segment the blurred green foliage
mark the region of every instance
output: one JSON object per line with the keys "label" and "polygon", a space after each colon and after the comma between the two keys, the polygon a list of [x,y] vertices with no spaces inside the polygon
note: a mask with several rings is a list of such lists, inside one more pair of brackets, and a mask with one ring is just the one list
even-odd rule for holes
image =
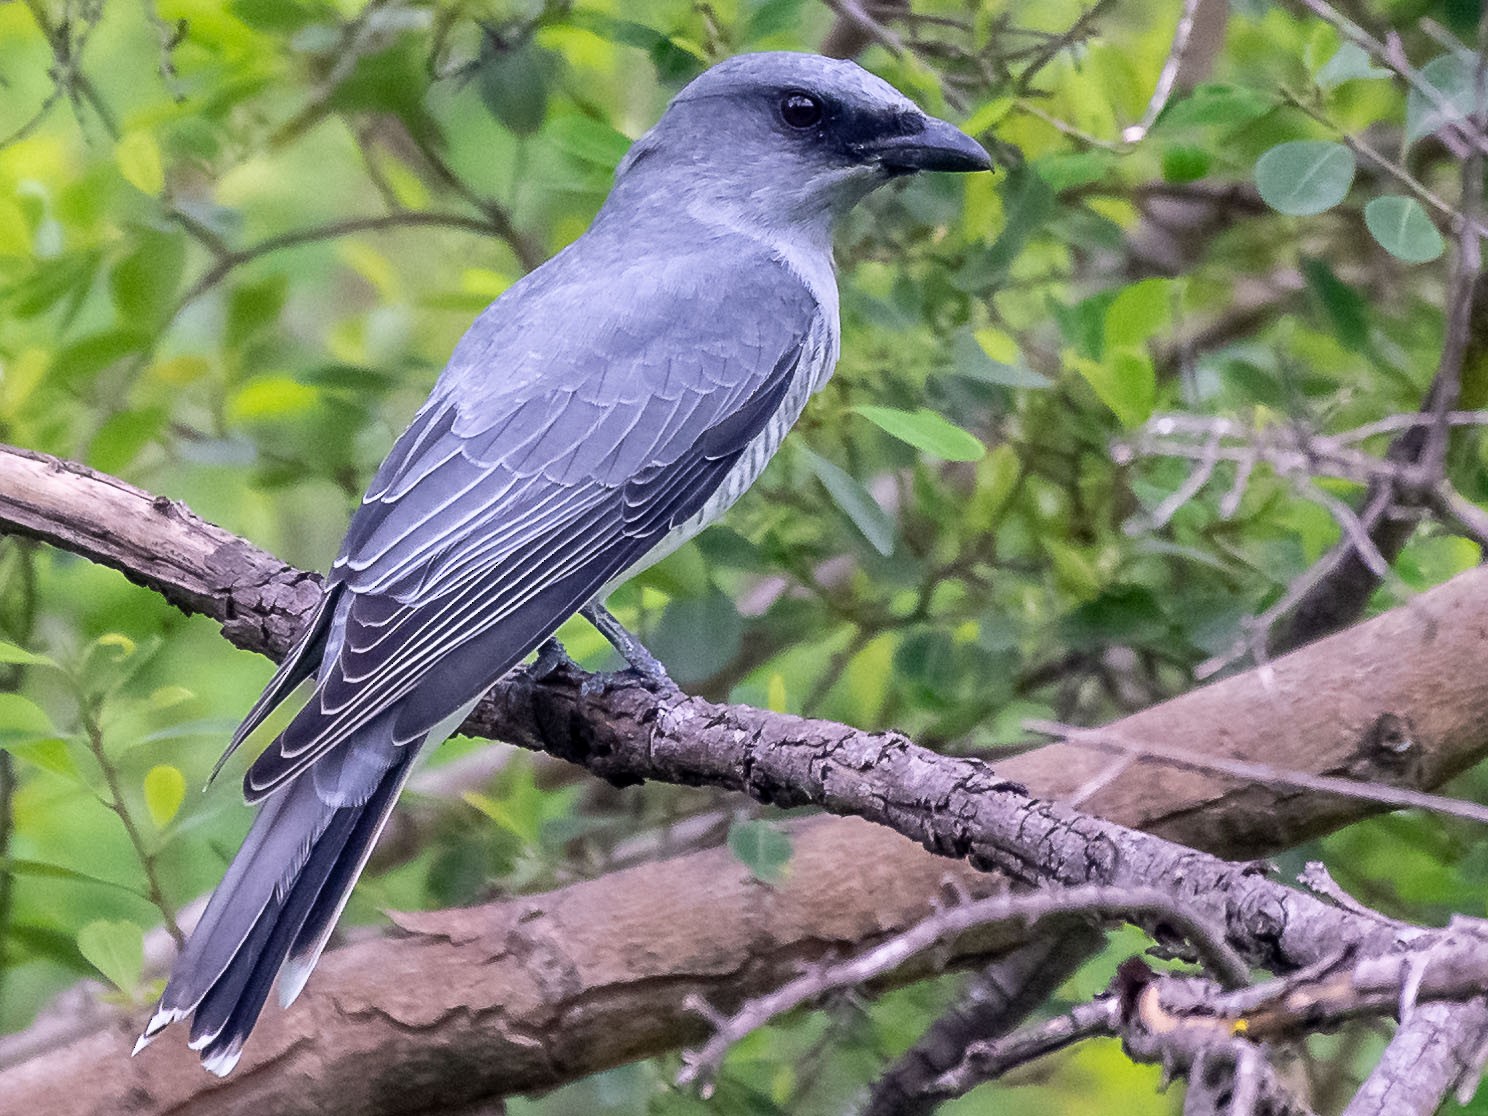
{"label": "blurred green foliage", "polygon": [[[1171,43],[1179,5],[1118,4],[1061,46],[1082,4],[925,1],[914,11],[952,21],[901,24],[912,51],[868,47],[862,61],[936,112],[961,120],[1002,154],[997,176],[930,177],[877,194],[839,239],[845,352],[837,375],[753,493],[720,525],[617,594],[614,604],[685,684],[705,694],[907,732],[943,749],[986,750],[1021,740],[1027,717],[1094,723],[1192,686],[1194,665],[1233,646],[1241,620],[1271,602],[1340,535],[1329,512],[1262,467],[1228,510],[1226,473],[1157,527],[1149,515],[1186,477],[1183,461],[1113,459],[1111,444],[1165,410],[1335,431],[1418,407],[1441,344],[1441,276],[1439,218],[1338,141],[1375,125],[1416,141],[1411,172],[1451,196],[1456,166],[1427,136],[1443,122],[1323,27],[1256,0],[1235,3],[1210,71],[1178,92],[1142,143],[1118,142],[1144,112]],[[0,438],[88,463],[175,499],[301,566],[325,568],[361,489],[474,315],[520,275],[580,233],[604,197],[615,162],[682,83],[718,56],[750,49],[813,49],[834,17],[808,0],[462,2],[29,0],[0,5]],[[99,972],[131,999],[147,998],[140,933],[213,886],[248,822],[229,775],[205,797],[195,790],[271,668],[107,569],[13,540],[0,553],[0,744],[11,781],[0,818],[0,1031],[21,1028],[70,982]],[[764,881],[790,869],[781,833],[735,801],[658,786],[619,793],[549,778],[525,759],[440,811],[430,840],[366,878],[348,914],[459,903],[603,871],[624,838],[705,807],[735,812],[727,841]],[[753,1036],[732,1055],[715,1104],[733,1112],[834,1112],[919,1034],[957,987],[953,976],[893,993],[871,1007],[807,1015]],[[1310,849],[1367,899],[1413,919],[1485,911],[1483,844],[1454,823],[1408,815],[1355,826]],[[1111,1045],[1092,1044],[948,1108],[956,1113],[1169,1113],[1177,1103]],[[606,1073],[512,1112],[688,1113],[703,1105],[669,1090],[669,1062]],[[1479,562],[1478,547],[1428,525],[1413,536],[1376,608]],[[1185,228],[1166,265],[1139,251],[1157,203],[1219,204],[1220,219]],[[1488,496],[1481,446],[1466,437],[1452,448],[1452,479],[1473,500]],[[1413,29],[1414,5],[1383,7],[1423,59],[1440,52]],[[569,646],[592,665],[605,661],[599,637],[570,624]],[[1449,55],[1431,75],[1449,97],[1472,96]],[[1373,1047],[1349,1046],[1320,1072],[1358,1073]],[[1064,991],[1090,995],[1111,973],[1108,954]],[[1482,367],[1469,366],[1464,403],[1488,399]]]}

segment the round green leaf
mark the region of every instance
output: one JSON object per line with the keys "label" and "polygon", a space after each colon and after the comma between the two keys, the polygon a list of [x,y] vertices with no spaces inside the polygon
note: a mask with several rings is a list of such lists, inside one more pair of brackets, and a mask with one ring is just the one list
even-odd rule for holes
{"label": "round green leaf", "polygon": [[893,436],[933,456],[949,461],[972,461],[980,459],[986,451],[982,442],[969,432],[951,423],[935,412],[925,408],[911,412],[893,408],[867,405],[854,408],[854,410]]}
{"label": "round green leaf", "polygon": [[146,774],[143,785],[146,807],[157,828],[163,828],[174,818],[184,800],[186,789],[185,775],[177,768],[167,764],[153,766]]}
{"label": "round green leaf", "polygon": [[1445,241],[1419,202],[1412,198],[1391,195],[1373,199],[1365,207],[1365,223],[1376,241],[1390,254],[1408,263],[1424,263],[1437,259],[1445,249]]}
{"label": "round green leaf", "polygon": [[77,934],[77,944],[82,955],[116,986],[126,992],[131,992],[139,982],[143,966],[143,944],[141,927],[127,920],[96,920],[85,925]]}
{"label": "round green leaf", "polygon": [[1335,206],[1345,198],[1354,178],[1356,165],[1353,153],[1342,144],[1324,141],[1292,141],[1275,146],[1262,155],[1255,165],[1255,180],[1262,199],[1271,207],[1282,213],[1295,216],[1315,215]]}

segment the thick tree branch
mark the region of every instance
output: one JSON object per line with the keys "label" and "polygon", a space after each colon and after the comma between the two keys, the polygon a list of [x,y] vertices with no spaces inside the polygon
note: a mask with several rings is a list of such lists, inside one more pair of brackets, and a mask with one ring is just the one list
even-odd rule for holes
{"label": "thick tree branch", "polygon": [[[744,897],[767,891],[723,869],[728,854],[707,852],[670,862],[645,886],[620,874],[579,886],[590,904],[607,904],[603,919],[574,915],[575,888],[482,909],[407,917],[414,941],[373,941],[331,954],[296,1012],[267,1020],[239,1075],[221,1085],[204,1083],[186,1053],[164,1046],[131,1063],[104,1053],[127,1047],[124,1027],[0,1075],[0,1089],[47,1113],[41,1092],[61,1075],[89,1081],[101,1110],[129,1096],[159,1098],[158,1112],[190,1096],[195,1111],[310,1111],[330,1097],[369,1112],[417,1112],[437,1103],[530,1090],[696,1038],[698,1022],[681,1007],[686,993],[701,993],[723,1009],[783,980],[802,952],[775,943],[776,919],[759,919]],[[1088,782],[1110,758],[1057,745],[1001,765],[996,776],[978,761],[935,756],[897,736],[690,699],[660,700],[636,686],[586,696],[572,678],[539,686],[518,674],[486,702],[470,727],[569,757],[618,782],[652,777],[736,787],[769,801],[812,801],[879,819],[945,852],[961,853],[1022,878],[1129,885],[1180,878],[1182,897],[1228,930],[1250,960],[1284,969],[1312,961],[1321,943],[1395,944],[1397,929],[1339,911],[1238,868],[1026,798],[1001,777],[1056,795]],[[1429,787],[1481,756],[1488,728],[1488,685],[1475,668],[1488,620],[1488,574],[1475,571],[1345,635],[1120,722],[1121,733],[1314,769]],[[33,453],[0,452],[0,523],[123,569],[180,605],[215,617],[235,643],[281,653],[314,595],[315,580],[172,505],[111,479]],[[1359,815],[1369,806],[1186,772],[1142,769],[1114,778],[1087,803],[1090,809],[1206,847],[1246,854],[1285,845]],[[867,942],[925,915],[947,872],[977,895],[995,882],[950,862],[931,862],[892,836],[855,823],[814,821],[798,826],[792,877],[811,906],[830,878],[851,880],[852,894],[836,912]],[[648,944],[684,922],[727,976],[700,982],[696,953]],[[283,1069],[313,1062],[330,1093],[285,1092]],[[520,941],[545,911],[562,908],[539,952]],[[646,961],[633,983],[594,967],[616,958]],[[809,842],[831,839],[831,857],[803,856]],[[365,1056],[373,1049],[387,1074],[368,1077]],[[427,1093],[416,1066],[438,1076],[440,1092]],[[918,911],[893,923],[883,903]],[[862,872],[882,866],[889,875],[864,886]]]}

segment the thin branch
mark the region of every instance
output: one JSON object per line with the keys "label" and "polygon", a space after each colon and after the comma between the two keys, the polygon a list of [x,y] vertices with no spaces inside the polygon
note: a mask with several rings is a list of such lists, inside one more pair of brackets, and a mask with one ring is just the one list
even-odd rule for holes
{"label": "thin branch", "polygon": [[1339,140],[1355,154],[1382,170],[1418,199],[1442,215],[1451,231],[1455,233],[1470,229],[1480,236],[1488,233],[1488,229],[1474,216],[1468,215],[1447,201],[1413,176],[1399,162],[1380,153],[1366,141],[1343,128],[1314,106],[1305,98],[1282,85],[1280,91],[1287,102],[1336,134]]}
{"label": "thin branch", "polygon": [[1012,1070],[1089,1038],[1119,1034],[1121,1002],[1113,996],[1077,1006],[1067,1013],[1003,1038],[975,1042],[967,1046],[962,1060],[931,1083],[920,1099],[925,1102],[950,1100],[963,1095],[977,1086],[1000,1077]]}
{"label": "thin branch", "polygon": [[715,1033],[701,1049],[684,1055],[684,1066],[677,1078],[679,1086],[708,1081],[720,1066],[728,1049],[747,1035],[789,1011],[834,992],[867,984],[897,969],[917,955],[979,927],[1014,922],[1029,930],[1052,918],[1085,915],[1135,922],[1159,921],[1189,941],[1212,972],[1228,987],[1240,987],[1248,980],[1249,968],[1225,941],[1222,931],[1192,914],[1165,892],[1152,888],[1121,888],[1093,886],[993,897],[964,905],[945,908],[907,931],[849,961],[823,967],[744,1005],[733,1017],[712,1020]]}
{"label": "thin branch", "polygon": [[1463,130],[1466,139],[1479,153],[1488,153],[1488,138],[1470,118],[1462,121],[1462,115],[1446,96],[1404,57],[1403,52],[1391,49],[1325,0],[1296,0],[1299,4],[1318,18],[1328,23],[1361,48],[1379,63],[1404,80],[1427,100],[1446,120],[1474,125]]}
{"label": "thin branch", "polygon": [[149,901],[159,910],[165,926],[178,948],[184,948],[185,936],[177,920],[175,910],[167,898],[159,876],[156,853],[145,840],[128,806],[119,778],[118,769],[106,752],[101,724],[91,698],[79,692],[80,718],[88,747],[105,780],[108,795],[102,798],[102,803],[118,817],[145,876]]}
{"label": "thin branch", "polygon": [[868,12],[858,0],[824,0],[827,7],[837,14],[840,19],[854,26],[858,32],[872,42],[876,42],[897,59],[906,53],[906,48],[899,36]]}
{"label": "thin branch", "polygon": [[1185,0],[1174,34],[1173,40],[1143,117],[1138,124],[1127,127],[1122,133],[1122,141],[1133,145],[1142,142],[1166,106],[1174,88],[1183,64],[1201,0]]}
{"label": "thin branch", "polygon": [[937,1080],[965,1059],[969,1048],[1006,1036],[1043,1003],[1107,940],[1104,933],[1083,919],[1076,918],[1056,927],[1047,927],[1032,939],[989,964],[971,980],[954,1005],[941,1014],[903,1055],[896,1059],[873,1085],[859,1116],[923,1116]]}
{"label": "thin branch", "polygon": [[443,227],[488,234],[492,231],[488,223],[480,218],[463,214],[407,210],[384,215],[344,219],[269,237],[245,248],[221,254],[210,268],[180,297],[169,319],[173,321],[187,307],[220,283],[235,269],[271,253],[368,231],[382,231],[406,227]]}
{"label": "thin branch", "polygon": [[1367,801],[1393,809],[1417,809],[1488,825],[1488,806],[1403,787],[1287,769],[1247,760],[1208,755],[1196,755],[1170,746],[1128,739],[1108,730],[1081,728],[1044,720],[1029,720],[1023,724],[1028,730],[1055,737],[1065,743],[1199,773],[1227,776],[1250,783],[1297,789]]}

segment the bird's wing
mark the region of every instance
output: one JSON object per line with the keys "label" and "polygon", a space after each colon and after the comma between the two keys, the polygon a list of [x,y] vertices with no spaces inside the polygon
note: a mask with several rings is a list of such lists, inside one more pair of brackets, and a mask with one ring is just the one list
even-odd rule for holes
{"label": "bird's wing", "polygon": [[332,575],[332,591],[341,593],[315,695],[245,777],[249,799],[261,799],[376,718],[394,716],[394,740],[413,742],[485,688],[575,610],[700,508],[776,410],[797,373],[814,375],[830,329],[810,291],[783,266],[765,257],[727,269],[697,256],[636,262],[608,280],[549,281],[492,307],[461,344],[433,396],[391,452],[355,515]]}

